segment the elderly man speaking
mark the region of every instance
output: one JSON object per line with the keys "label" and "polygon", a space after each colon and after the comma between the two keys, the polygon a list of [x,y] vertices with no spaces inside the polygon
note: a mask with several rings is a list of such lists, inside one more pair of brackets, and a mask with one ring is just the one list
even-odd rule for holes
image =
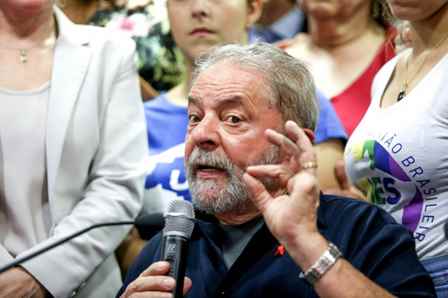
{"label": "elderly man speaking", "polygon": [[[186,297],[198,298],[213,297],[393,297],[434,297],[434,291],[430,277],[419,263],[414,250],[414,242],[406,230],[381,210],[364,202],[322,195],[316,178],[316,161],[311,142],[316,121],[315,91],[310,75],[302,63],[272,46],[260,43],[248,46],[230,45],[219,48],[199,59],[189,97],[189,125],[186,141],[185,157],[189,184],[195,208],[202,213],[195,226],[189,248],[184,289]],[[127,276],[121,297],[169,297],[175,282],[168,274],[169,266],[168,262],[159,262],[161,238],[159,234],[148,243]]]}

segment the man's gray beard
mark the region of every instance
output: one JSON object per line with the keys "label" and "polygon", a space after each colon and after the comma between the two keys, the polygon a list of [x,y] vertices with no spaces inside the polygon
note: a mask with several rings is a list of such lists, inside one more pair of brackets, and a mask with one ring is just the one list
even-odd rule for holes
{"label": "man's gray beard", "polygon": [[[192,152],[188,161],[186,161],[187,178],[193,203],[196,209],[212,214],[217,214],[230,212],[234,211],[243,212],[252,206],[249,190],[242,178],[244,171],[232,163],[227,156],[213,152],[203,150],[196,147]],[[205,165],[221,169],[227,172],[228,177],[227,185],[218,192],[215,198],[207,198],[202,196],[201,193],[206,192],[214,188],[219,187],[214,180],[209,179],[205,180],[199,180],[196,175],[195,168],[196,164]],[[276,164],[279,160],[279,147],[272,145],[260,159],[250,165]],[[267,178],[260,179],[268,190],[276,189],[278,186],[273,179]]]}

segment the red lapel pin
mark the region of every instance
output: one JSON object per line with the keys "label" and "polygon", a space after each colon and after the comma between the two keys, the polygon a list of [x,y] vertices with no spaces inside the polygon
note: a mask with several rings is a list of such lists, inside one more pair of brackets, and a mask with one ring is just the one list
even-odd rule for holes
{"label": "red lapel pin", "polygon": [[285,249],[283,245],[278,245],[274,254],[276,256],[282,256],[284,255],[286,250]]}

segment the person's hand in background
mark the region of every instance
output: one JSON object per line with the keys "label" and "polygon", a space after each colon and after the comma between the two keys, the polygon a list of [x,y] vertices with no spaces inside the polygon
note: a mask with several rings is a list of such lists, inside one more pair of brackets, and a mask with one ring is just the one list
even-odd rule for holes
{"label": "person's hand in background", "polygon": [[324,192],[326,194],[348,197],[363,200],[367,200],[365,196],[353,185],[350,182],[346,173],[345,168],[345,164],[343,160],[338,160],[335,165],[334,172],[335,172],[335,176],[339,186],[338,188],[325,189]]}

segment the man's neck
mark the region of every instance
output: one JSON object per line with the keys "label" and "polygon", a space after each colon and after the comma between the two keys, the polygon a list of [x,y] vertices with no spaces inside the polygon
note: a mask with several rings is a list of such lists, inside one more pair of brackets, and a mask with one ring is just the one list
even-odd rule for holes
{"label": "man's neck", "polygon": [[[239,206],[233,211],[226,212],[217,214],[214,216],[219,220],[221,224],[232,225],[238,225],[246,223],[252,220],[257,217],[261,216],[261,212],[257,208],[250,200],[241,206]],[[275,187],[275,188],[268,190],[271,196],[275,198],[285,193],[286,189]]]}
{"label": "man's neck", "polygon": [[219,221],[221,224],[230,225],[240,225],[246,223],[259,216],[260,216],[260,212],[254,207],[250,210],[240,211],[240,210],[232,212],[223,213],[217,214],[215,216]]}

